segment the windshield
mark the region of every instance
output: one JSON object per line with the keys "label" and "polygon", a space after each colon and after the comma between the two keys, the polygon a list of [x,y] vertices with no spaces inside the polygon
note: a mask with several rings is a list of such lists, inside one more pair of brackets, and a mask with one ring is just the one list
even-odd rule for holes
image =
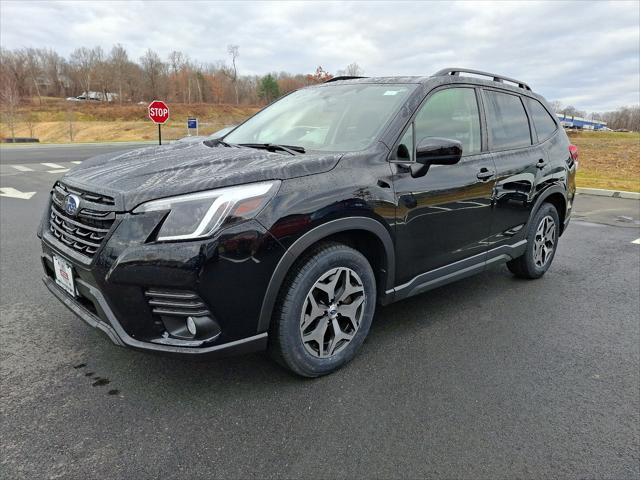
{"label": "windshield", "polygon": [[248,120],[224,138],[224,142],[236,144],[274,144],[303,147],[308,150],[333,151],[355,151],[364,149],[375,140],[387,122],[403,103],[415,86],[410,84],[353,84],[304,89],[294,92],[269,106]]}

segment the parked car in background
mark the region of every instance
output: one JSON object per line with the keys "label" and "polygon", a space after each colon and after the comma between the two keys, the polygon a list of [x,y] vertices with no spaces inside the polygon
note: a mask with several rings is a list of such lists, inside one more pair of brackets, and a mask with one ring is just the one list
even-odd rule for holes
{"label": "parked car in background", "polygon": [[312,377],[328,374],[353,359],[367,336],[377,305],[394,302],[479,272],[501,261],[519,278],[541,278],[552,263],[560,237],[569,224],[575,192],[575,162],[578,155],[546,101],[523,82],[499,75],[457,68],[443,70],[430,77],[359,78],[342,77],[290,93],[236,127],[211,138],[100,156],[82,163],[54,185],[40,230],[45,284],[58,299],[89,324],[104,331],[114,343],[142,350],[199,357],[267,349],[278,362],[300,375]]}
{"label": "parked car in background", "polygon": [[66,100],[69,101],[85,101],[89,100],[94,101],[103,101],[112,102],[118,100],[118,94],[109,92],[99,92],[92,91],[88,92],[84,92],[80,95],[75,97],[67,97]]}

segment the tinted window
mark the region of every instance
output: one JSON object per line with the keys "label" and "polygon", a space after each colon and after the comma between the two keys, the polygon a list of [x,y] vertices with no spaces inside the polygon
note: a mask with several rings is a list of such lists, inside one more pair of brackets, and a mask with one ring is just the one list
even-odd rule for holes
{"label": "tinted window", "polygon": [[556,129],[556,124],[553,118],[540,102],[534,99],[527,98],[528,107],[533,121],[534,126],[538,136],[538,140],[541,141],[545,140],[551,136]]}
{"label": "tinted window", "polygon": [[485,91],[487,120],[488,126],[489,136],[491,140],[492,149],[497,150],[527,146],[531,145],[531,140],[529,126],[525,110],[523,104],[518,96],[491,91]]}
{"label": "tinted window", "polygon": [[430,97],[415,118],[415,139],[419,142],[426,137],[440,137],[458,140],[462,143],[463,155],[479,153],[481,149],[480,123],[475,90],[468,88],[452,88],[439,91]]}

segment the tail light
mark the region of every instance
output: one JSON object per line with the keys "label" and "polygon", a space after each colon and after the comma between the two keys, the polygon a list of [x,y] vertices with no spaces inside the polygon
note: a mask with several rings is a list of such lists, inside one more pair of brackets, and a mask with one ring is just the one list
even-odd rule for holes
{"label": "tail light", "polygon": [[570,161],[567,163],[570,163],[569,167],[571,167],[575,164],[577,170],[578,166],[578,160],[579,156],[578,147],[570,143],[569,147]]}
{"label": "tail light", "polygon": [[572,160],[577,161],[578,161],[578,159],[579,155],[577,146],[576,146],[572,144],[569,147],[569,152],[572,159]]}

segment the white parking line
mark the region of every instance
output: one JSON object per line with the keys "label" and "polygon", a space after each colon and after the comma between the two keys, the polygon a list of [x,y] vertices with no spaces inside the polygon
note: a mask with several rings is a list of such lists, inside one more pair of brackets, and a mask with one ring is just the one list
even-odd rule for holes
{"label": "white parking line", "polygon": [[54,169],[63,169],[64,167],[58,164],[52,163],[41,163],[43,166]]}
{"label": "white parking line", "polygon": [[80,164],[83,162],[79,161],[71,161],[71,163],[76,164]]}
{"label": "white parking line", "polygon": [[637,239],[631,242],[632,244],[636,244],[640,245],[640,238]]}
{"label": "white parking line", "polygon": [[2,187],[0,190],[0,196],[4,197],[15,198],[19,199],[28,200],[36,194],[36,192],[23,192],[12,187]]}
{"label": "white parking line", "polygon": [[25,166],[19,165],[12,165],[12,168],[22,172],[29,172],[34,170],[30,168]]}
{"label": "white parking line", "polygon": [[52,170],[50,170],[46,173],[54,174],[65,173],[69,171],[71,169],[60,168],[62,169]]}

